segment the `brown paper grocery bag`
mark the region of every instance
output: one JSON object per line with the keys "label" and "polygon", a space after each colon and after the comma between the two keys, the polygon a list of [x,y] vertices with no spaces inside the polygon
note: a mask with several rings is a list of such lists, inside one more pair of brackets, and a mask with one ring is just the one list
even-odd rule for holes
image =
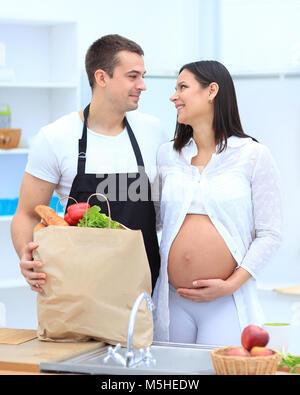
{"label": "brown paper grocery bag", "polygon": [[[34,233],[34,241],[40,245],[34,252],[34,259],[43,262],[43,267],[39,270],[47,274],[46,284],[42,287],[44,291],[37,296],[38,330],[38,336],[40,340],[53,341],[86,341],[92,339],[104,341],[110,344],[118,344],[127,345],[127,332],[130,313],[136,299],[143,291],[151,295],[151,276],[142,234],[140,230],[128,230],[57,226],[49,226]],[[151,345],[153,338],[153,326],[152,313],[148,309],[144,300],[136,318],[133,342],[135,348],[143,348]]]}

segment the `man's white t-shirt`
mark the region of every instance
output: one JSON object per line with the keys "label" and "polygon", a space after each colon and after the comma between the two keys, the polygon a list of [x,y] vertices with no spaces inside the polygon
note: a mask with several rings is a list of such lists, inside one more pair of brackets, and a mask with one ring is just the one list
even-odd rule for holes
{"label": "man's white t-shirt", "polygon": [[[30,149],[27,165],[24,171],[40,179],[53,183],[57,185],[55,190],[59,197],[69,196],[73,181],[77,173],[78,153],[78,140],[82,137],[83,123],[77,112],[73,112],[60,118],[54,122],[42,128],[36,136]],[[87,140],[86,165],[85,174],[94,174],[136,173],[138,169],[134,152],[126,128],[118,136],[108,136],[96,133],[88,129]],[[150,181],[153,182],[156,175],[156,156],[159,146],[169,140],[159,120],[155,117],[134,111],[127,114],[127,118],[137,140],[144,161],[145,169]],[[68,200],[60,202],[65,206]]]}

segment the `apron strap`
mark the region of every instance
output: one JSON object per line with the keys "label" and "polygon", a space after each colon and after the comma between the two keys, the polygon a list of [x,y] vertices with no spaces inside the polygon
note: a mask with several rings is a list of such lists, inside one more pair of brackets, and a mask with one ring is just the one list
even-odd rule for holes
{"label": "apron strap", "polygon": [[80,140],[79,139],[78,156],[78,161],[77,174],[81,175],[85,174],[86,159],[87,139],[87,122],[90,106],[90,104],[85,108],[84,113],[84,122],[82,136]]}
{"label": "apron strap", "polygon": [[[87,139],[87,121],[89,113],[90,104],[84,109],[84,122],[82,136],[79,141],[78,152],[79,152],[78,157],[78,161],[77,174],[84,175],[85,173],[86,161]],[[126,117],[124,119],[127,130],[132,147],[134,152],[138,167],[140,168],[144,168],[144,163],[140,149],[134,134],[130,125]]]}
{"label": "apron strap", "polygon": [[126,117],[125,118],[125,123],[128,133],[134,152],[136,158],[137,164],[139,167],[143,167],[144,169],[144,163],[140,149],[135,136],[129,123]]}

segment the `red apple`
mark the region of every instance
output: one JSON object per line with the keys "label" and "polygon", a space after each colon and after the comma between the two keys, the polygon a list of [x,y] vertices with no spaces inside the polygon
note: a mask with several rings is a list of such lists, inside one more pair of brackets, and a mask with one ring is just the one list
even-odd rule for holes
{"label": "red apple", "polygon": [[250,355],[249,351],[247,350],[243,347],[230,347],[227,352],[226,355],[229,356],[249,357]]}
{"label": "red apple", "polygon": [[243,331],[241,337],[241,345],[249,351],[254,347],[256,346],[261,347],[265,347],[267,344],[269,340],[269,335],[267,331],[260,327],[255,325],[248,325]]}
{"label": "red apple", "polygon": [[265,347],[260,347],[256,346],[252,348],[250,352],[251,356],[266,356],[273,355],[273,351]]}

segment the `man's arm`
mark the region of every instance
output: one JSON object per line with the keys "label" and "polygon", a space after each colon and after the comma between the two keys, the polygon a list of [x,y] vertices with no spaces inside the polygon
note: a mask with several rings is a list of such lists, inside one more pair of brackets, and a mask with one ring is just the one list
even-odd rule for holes
{"label": "man's arm", "polygon": [[20,264],[21,272],[30,286],[32,290],[38,291],[42,290],[35,285],[41,285],[44,283],[45,275],[44,273],[37,273],[33,271],[33,267],[41,267],[41,262],[34,262],[32,256],[32,251],[38,246],[32,242],[33,238],[33,230],[35,226],[40,220],[39,216],[35,213],[34,209],[38,204],[49,205],[52,196],[56,186],[55,184],[39,179],[25,172],[22,182],[20,192],[19,201],[16,213],[13,218],[11,225],[11,234],[13,243],[16,251],[20,259]]}

